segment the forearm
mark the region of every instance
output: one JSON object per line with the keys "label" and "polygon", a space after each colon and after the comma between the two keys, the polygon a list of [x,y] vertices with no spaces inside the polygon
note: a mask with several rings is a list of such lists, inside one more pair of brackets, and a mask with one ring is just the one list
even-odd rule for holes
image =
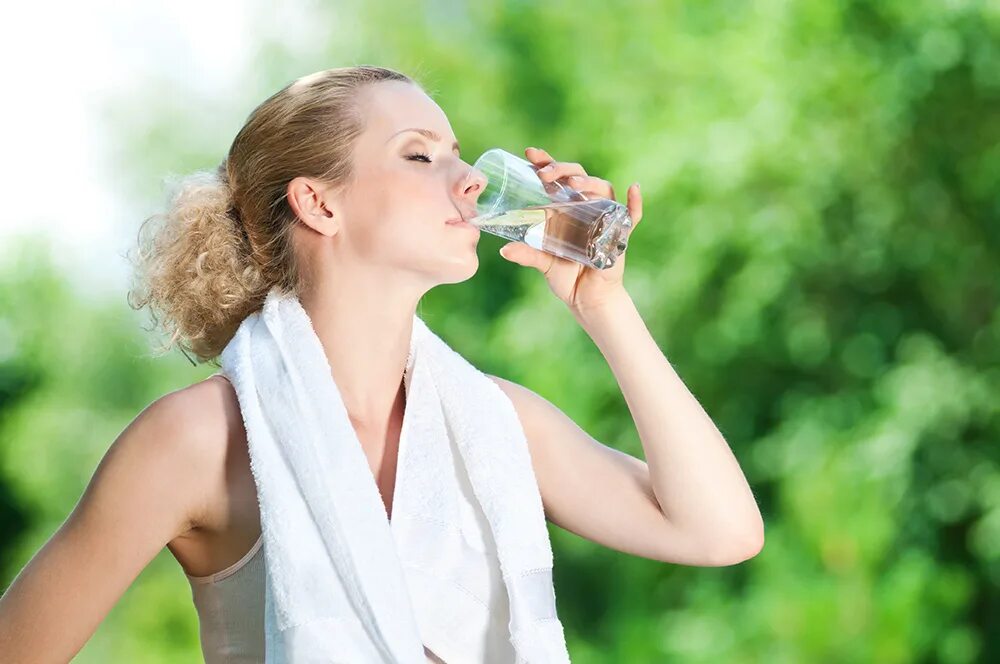
{"label": "forearm", "polygon": [[653,490],[666,518],[713,549],[728,550],[760,546],[763,540],[763,523],[753,494],[736,459],[716,426],[681,380],[652,337],[628,293],[623,289],[620,296],[609,300],[599,308],[572,313],[604,355],[618,383],[634,421],[646,458]]}

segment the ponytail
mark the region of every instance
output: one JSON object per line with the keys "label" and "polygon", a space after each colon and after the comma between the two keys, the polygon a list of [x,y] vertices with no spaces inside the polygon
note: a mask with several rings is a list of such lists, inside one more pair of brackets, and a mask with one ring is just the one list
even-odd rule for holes
{"label": "ponytail", "polygon": [[202,362],[215,358],[233,336],[243,318],[262,304],[269,285],[254,260],[250,239],[234,207],[224,163],[214,172],[199,171],[172,182],[166,210],[146,219],[140,227],[137,252],[134,259],[134,285],[128,296],[129,305],[136,309],[149,306],[154,325],[159,325],[167,336],[167,342],[157,350],[164,353],[176,344],[194,365],[188,352],[192,353]]}

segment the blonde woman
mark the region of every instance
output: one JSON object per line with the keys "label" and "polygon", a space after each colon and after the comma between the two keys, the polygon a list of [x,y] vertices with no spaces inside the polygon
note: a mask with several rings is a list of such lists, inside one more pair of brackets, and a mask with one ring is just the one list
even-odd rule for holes
{"label": "blonde woman", "polygon": [[[168,210],[144,223],[131,302],[137,308],[149,306],[174,343],[204,362],[215,362],[245,317],[258,310],[274,285],[296,293],[313,323],[386,510],[391,515],[400,429],[406,404],[405,369],[414,313],[422,296],[435,285],[465,281],[477,273],[479,229],[449,222],[470,215],[485,183],[463,159],[446,114],[412,78],[376,65],[325,70],[296,80],[258,105],[239,132],[217,172],[194,174],[184,181]],[[140,572],[166,546],[191,583],[206,663],[264,661],[262,532],[259,506],[240,406],[231,383],[220,373],[154,400],[115,439],[68,519],[22,570],[0,601],[0,651],[7,662],[69,662]],[[763,526],[753,495],[725,440],[659,351],[623,286],[624,255],[611,270],[594,270],[514,242],[503,249],[506,259],[537,271],[601,349],[621,387],[641,439],[647,462],[598,443],[549,401],[517,383],[490,375],[512,402],[525,433],[546,519],[598,544],[641,557],[685,565],[727,566],[754,556],[763,546]],[[609,182],[588,175],[579,164],[556,162],[543,150],[525,151],[545,179],[561,179],[582,191],[615,198]],[[635,184],[627,192],[628,210],[636,223],[641,217],[640,192]],[[427,661],[443,661],[426,646]]]}

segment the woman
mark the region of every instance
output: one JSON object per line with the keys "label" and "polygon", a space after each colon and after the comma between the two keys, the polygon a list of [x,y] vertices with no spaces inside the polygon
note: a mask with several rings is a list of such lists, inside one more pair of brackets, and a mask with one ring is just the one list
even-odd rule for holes
{"label": "woman", "polygon": [[[136,307],[150,306],[175,343],[205,361],[215,361],[243,319],[259,309],[273,285],[295,291],[313,323],[389,516],[392,510],[399,433],[405,406],[405,369],[414,313],[422,295],[438,284],[462,282],[476,273],[478,229],[448,222],[470,216],[485,182],[461,158],[446,115],[419,85],[405,75],[381,67],[359,66],[322,71],[297,80],[258,105],[238,134],[217,173],[192,175],[178,192],[155,234],[143,240],[138,262],[141,279],[130,301]],[[10,661],[69,661],[136,577],[165,545],[189,578],[201,625],[202,648],[207,662],[263,662],[261,520],[239,402],[227,378],[218,374],[153,401],[114,441],[68,519],[19,574],[0,602],[0,649]],[[538,270],[607,357],[633,415],[649,464],[596,442],[552,404],[524,386],[490,375],[512,402],[524,429],[547,520],[595,542],[636,556],[689,565],[728,565],[747,559],[763,547],[763,526],[752,494],[724,439],[659,351],[623,287],[624,256],[610,269],[594,270],[514,242],[502,251],[506,259]],[[556,162],[542,149],[525,150],[545,181],[560,179],[581,191],[614,199],[610,183],[587,175],[579,164]],[[626,195],[633,221],[642,218],[637,184]]]}

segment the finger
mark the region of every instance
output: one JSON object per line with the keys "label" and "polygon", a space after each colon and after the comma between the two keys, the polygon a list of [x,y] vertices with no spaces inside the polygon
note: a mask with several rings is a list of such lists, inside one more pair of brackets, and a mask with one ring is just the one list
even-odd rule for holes
{"label": "finger", "polygon": [[500,249],[500,255],[507,260],[526,267],[534,268],[545,275],[555,262],[556,257],[552,254],[538,250],[522,242],[515,241],[504,245]]}
{"label": "finger", "polygon": [[554,161],[547,151],[534,147],[528,147],[525,151],[526,155],[531,162],[537,166],[543,166],[553,161]]}
{"label": "finger", "polygon": [[571,162],[560,162],[557,161],[549,163],[537,171],[539,178],[546,182],[550,182],[562,178],[574,175],[589,177],[585,170],[579,163]]}
{"label": "finger", "polygon": [[580,193],[591,194],[612,200],[617,200],[612,186],[610,182],[601,178],[587,175],[585,169],[578,163],[553,161],[547,151],[533,147],[527,147],[525,153],[534,165],[543,167],[538,170],[539,176],[543,181],[549,182],[560,179],[565,178],[566,184]]}
{"label": "finger", "polygon": [[[586,172],[579,163],[567,162],[561,162],[553,160],[547,151],[538,148],[530,147],[525,150],[526,154],[538,170],[539,176],[545,181],[551,181],[572,174],[587,176]],[[547,175],[542,176],[543,173]]]}
{"label": "finger", "polygon": [[639,183],[633,183],[627,191],[627,209],[629,216],[632,220],[634,229],[641,220],[643,212],[642,209],[642,200]]}
{"label": "finger", "polygon": [[608,198],[612,200],[616,200],[613,187],[609,181],[593,176],[588,176],[572,175],[567,178],[567,184],[573,189],[582,193],[593,193],[600,197]]}

